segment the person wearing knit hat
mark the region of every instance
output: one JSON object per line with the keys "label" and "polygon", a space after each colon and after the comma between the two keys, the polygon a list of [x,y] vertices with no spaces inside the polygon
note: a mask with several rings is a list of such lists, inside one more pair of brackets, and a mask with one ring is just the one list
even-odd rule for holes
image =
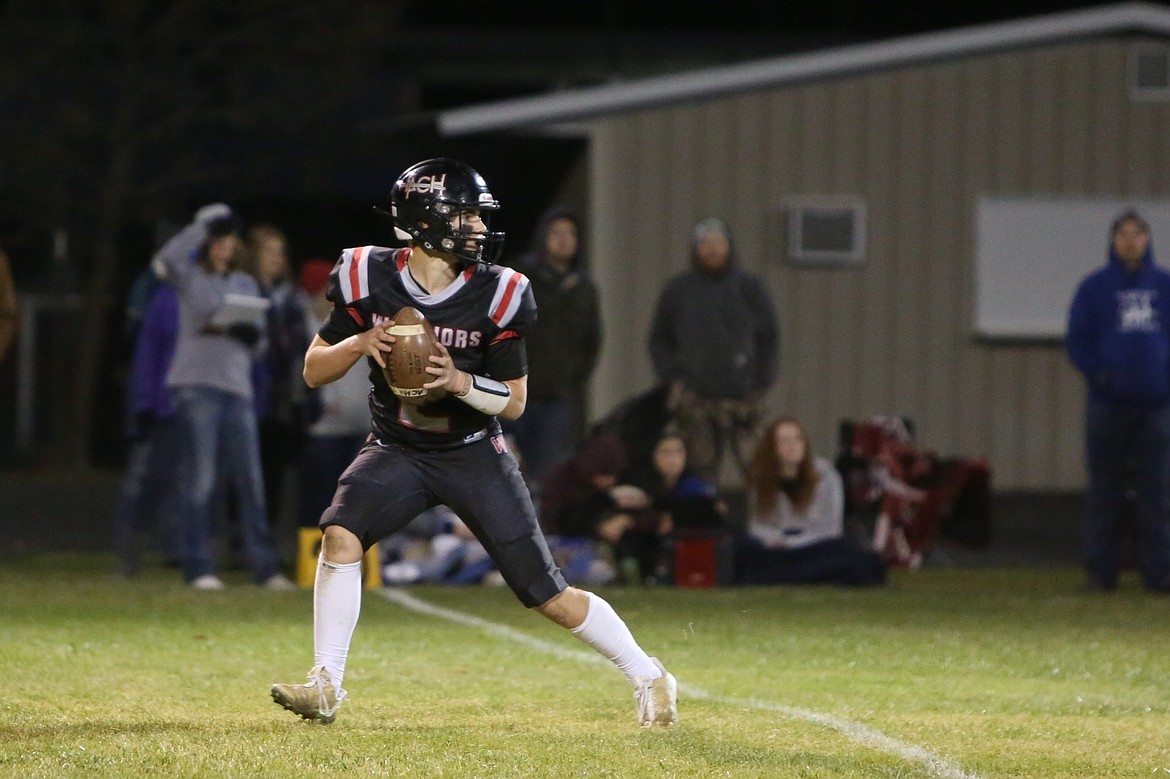
{"label": "person wearing knit hat", "polygon": [[313,296],[325,290],[330,273],[335,263],[324,259],[312,258],[304,262],[300,271],[300,285],[302,290]]}
{"label": "person wearing knit hat", "polygon": [[722,235],[726,240],[730,241],[730,231],[726,223],[721,219],[714,217],[710,217],[702,220],[693,227],[691,236],[692,244],[697,246],[701,240],[710,233],[717,233]]}

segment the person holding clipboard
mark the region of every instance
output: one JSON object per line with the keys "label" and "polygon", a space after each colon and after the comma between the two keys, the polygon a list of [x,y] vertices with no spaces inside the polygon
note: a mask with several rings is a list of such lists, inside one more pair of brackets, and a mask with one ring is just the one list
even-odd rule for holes
{"label": "person holding clipboard", "polygon": [[179,548],[183,580],[198,590],[219,590],[225,586],[216,574],[212,543],[212,501],[219,475],[224,475],[236,486],[240,532],[244,552],[256,584],[274,589],[291,589],[295,586],[280,572],[278,554],[269,528],[260,464],[256,415],[253,404],[252,361],[265,348],[265,302],[253,277],[235,267],[241,251],[238,220],[227,205],[218,202],[198,209],[193,221],[165,243],[153,260],[154,268],[177,289],[179,297],[179,331],[174,358],[167,377],[167,386],[174,392],[185,450],[179,478],[180,508]]}

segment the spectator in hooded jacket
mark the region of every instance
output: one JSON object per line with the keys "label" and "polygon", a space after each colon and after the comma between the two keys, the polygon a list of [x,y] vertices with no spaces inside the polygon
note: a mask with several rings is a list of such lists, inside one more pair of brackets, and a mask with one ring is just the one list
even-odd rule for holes
{"label": "spectator in hooded jacket", "polygon": [[1170,593],[1170,519],[1167,502],[1170,485],[1170,273],[1154,264],[1149,225],[1134,209],[1121,213],[1112,224],[1107,265],[1087,276],[1078,287],[1070,309],[1066,345],[1071,360],[1087,381],[1086,455],[1089,480],[1083,538],[1087,590],[1110,591],[1117,587],[1121,563],[1122,523],[1127,490],[1133,490],[1141,577],[1146,590]]}
{"label": "spectator in hooded jacket", "polygon": [[535,232],[531,250],[518,263],[520,269],[529,277],[535,299],[540,308],[539,318],[527,339],[527,354],[529,365],[528,402],[525,414],[519,419],[507,423],[505,429],[512,437],[523,459],[523,468],[530,488],[538,488],[551,467],[570,458],[582,437],[585,394],[588,382],[595,367],[602,337],[597,288],[585,272],[580,251],[579,220],[563,208],[553,208],[544,214]]}
{"label": "spectator in hooded jacket", "polygon": [[711,218],[699,222],[692,231],[691,269],[669,281],[659,299],[649,339],[649,350],[659,381],[670,386],[667,404],[685,438],[691,468],[718,488],[724,450],[729,450],[746,482],[757,434],[762,398],[777,376],[778,329],[774,304],[760,279],[737,268],[730,231],[723,221]]}
{"label": "spectator in hooded jacket", "polygon": [[613,432],[607,432],[589,440],[579,453],[549,471],[542,489],[543,499],[541,505],[540,521],[545,532],[551,535],[581,537],[597,537],[603,541],[614,543],[626,529],[611,521],[618,510],[633,507],[619,504],[618,498],[625,497],[619,492],[615,495],[615,489],[622,485],[628,468],[627,453],[621,441]]}

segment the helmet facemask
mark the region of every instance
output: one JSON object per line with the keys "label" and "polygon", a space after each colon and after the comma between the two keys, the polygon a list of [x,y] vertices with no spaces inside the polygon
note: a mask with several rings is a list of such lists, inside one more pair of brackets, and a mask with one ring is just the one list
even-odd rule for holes
{"label": "helmet facemask", "polygon": [[[420,220],[413,225],[400,226],[396,219],[396,229],[402,237],[419,241],[427,250],[447,253],[469,262],[494,263],[503,249],[504,232],[491,232],[488,227],[491,211],[499,210],[498,204],[493,203],[486,206],[468,206],[436,197],[426,208],[426,218]],[[483,226],[469,224],[477,213]]]}

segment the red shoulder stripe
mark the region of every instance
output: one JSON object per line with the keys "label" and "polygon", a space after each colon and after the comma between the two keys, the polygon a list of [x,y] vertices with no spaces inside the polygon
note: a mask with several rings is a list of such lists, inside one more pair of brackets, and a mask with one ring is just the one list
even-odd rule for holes
{"label": "red shoulder stripe", "polygon": [[350,266],[349,271],[351,289],[356,300],[360,295],[360,278],[359,268],[363,258],[363,253],[366,247],[355,247],[353,255],[353,260]]}
{"label": "red shoulder stripe", "polygon": [[360,314],[355,308],[351,307],[347,307],[346,310],[353,319],[361,326],[365,327],[365,322]]}
{"label": "red shoulder stripe", "polygon": [[519,273],[515,273],[509,279],[507,285],[499,303],[494,311],[490,315],[492,320],[498,325],[507,311],[513,295],[522,277]]}

